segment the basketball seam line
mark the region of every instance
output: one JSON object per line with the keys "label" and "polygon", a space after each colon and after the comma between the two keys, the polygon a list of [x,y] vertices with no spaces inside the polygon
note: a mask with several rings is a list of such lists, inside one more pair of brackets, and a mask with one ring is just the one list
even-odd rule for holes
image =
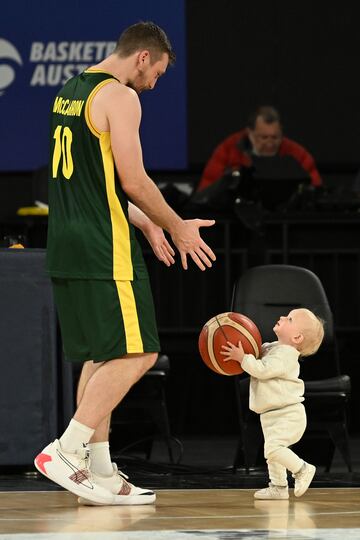
{"label": "basketball seam line", "polygon": [[[258,357],[259,355],[259,349],[256,342],[250,333],[245,329],[236,325],[240,324],[230,319],[227,312],[224,316],[228,325],[234,328],[244,335],[248,340],[252,346],[256,354],[253,356]],[[230,376],[231,374],[225,372],[220,366],[213,352],[213,347],[211,346],[213,337],[215,332],[210,330],[212,325],[209,325],[208,338],[208,351],[211,362],[216,371],[226,376]],[[216,320],[224,335],[227,340],[226,335],[219,322],[218,316],[214,316],[213,320]]]}

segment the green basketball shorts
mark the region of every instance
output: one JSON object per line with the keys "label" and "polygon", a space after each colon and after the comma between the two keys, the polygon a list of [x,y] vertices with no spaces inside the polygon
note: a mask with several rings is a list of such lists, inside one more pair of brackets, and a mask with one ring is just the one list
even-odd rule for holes
{"label": "green basketball shorts", "polygon": [[64,352],[67,360],[75,362],[83,362],[89,360],[96,362],[101,362],[121,357],[129,353],[145,353],[158,352],[160,348],[153,300],[149,279],[140,279],[132,281],[90,280],[52,278],[55,302],[57,309],[61,332]]}

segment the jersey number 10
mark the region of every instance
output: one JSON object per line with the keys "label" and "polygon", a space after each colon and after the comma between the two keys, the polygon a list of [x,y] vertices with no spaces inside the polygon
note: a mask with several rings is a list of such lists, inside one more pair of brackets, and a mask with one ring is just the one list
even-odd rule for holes
{"label": "jersey number 10", "polygon": [[71,152],[71,148],[73,137],[72,131],[69,127],[65,127],[58,125],[55,130],[53,138],[55,139],[55,143],[52,162],[52,177],[57,178],[60,161],[62,158],[62,173],[64,177],[68,180],[70,179],[73,173],[74,168],[72,156]]}

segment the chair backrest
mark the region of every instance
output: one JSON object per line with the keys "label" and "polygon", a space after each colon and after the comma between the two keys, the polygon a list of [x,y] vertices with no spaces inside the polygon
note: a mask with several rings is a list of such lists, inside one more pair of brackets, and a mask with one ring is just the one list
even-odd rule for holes
{"label": "chair backrest", "polygon": [[272,329],[275,323],[281,315],[286,315],[291,309],[303,307],[309,309],[325,321],[325,334],[324,341],[316,355],[303,362],[302,374],[303,378],[323,378],[340,374],[339,362],[334,330],[333,317],[325,291],[318,277],[310,270],[300,267],[289,265],[266,265],[250,268],[236,281],[233,292],[232,310],[246,315],[253,320],[258,327],[263,338],[263,342],[274,341],[276,337]]}

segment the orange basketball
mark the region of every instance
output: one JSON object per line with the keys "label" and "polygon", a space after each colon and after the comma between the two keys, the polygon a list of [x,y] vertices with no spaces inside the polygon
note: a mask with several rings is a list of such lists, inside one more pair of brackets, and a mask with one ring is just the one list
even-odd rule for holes
{"label": "orange basketball", "polygon": [[199,335],[198,344],[200,354],[203,361],[210,369],[219,374],[228,376],[242,373],[243,371],[240,364],[234,360],[224,361],[224,356],[220,354],[222,347],[228,341],[237,346],[239,341],[242,343],[245,353],[252,354],[257,358],[260,356],[262,341],[261,335],[255,323],[243,314],[232,312],[217,315],[208,321],[203,327]]}

